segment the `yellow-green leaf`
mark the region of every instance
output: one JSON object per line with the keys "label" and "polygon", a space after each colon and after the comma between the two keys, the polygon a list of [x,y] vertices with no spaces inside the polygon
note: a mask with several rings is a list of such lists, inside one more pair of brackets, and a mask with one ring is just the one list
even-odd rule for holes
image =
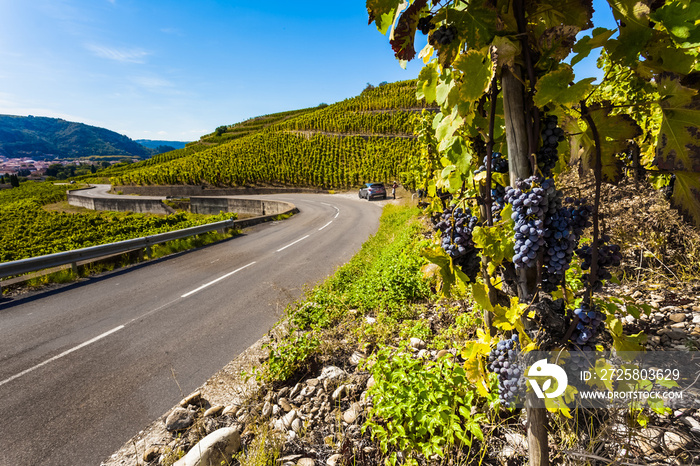
{"label": "yellow-green leaf", "polygon": [[470,101],[475,101],[481,98],[486,91],[488,90],[495,71],[495,67],[492,62],[490,53],[474,50],[471,50],[459,56],[454,63],[454,68],[463,73],[462,82],[460,86],[460,96],[463,100]]}

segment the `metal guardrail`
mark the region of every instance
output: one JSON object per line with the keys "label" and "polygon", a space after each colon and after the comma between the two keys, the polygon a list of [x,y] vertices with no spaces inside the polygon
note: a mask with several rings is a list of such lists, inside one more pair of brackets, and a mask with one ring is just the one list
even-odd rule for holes
{"label": "metal guardrail", "polygon": [[223,221],[217,222],[170,232],[101,245],[14,261],[4,263],[0,263],[0,279],[64,265],[71,264],[75,268],[78,261],[90,260],[141,249],[146,249],[153,245],[165,242],[189,237],[217,230],[237,227],[242,222],[230,219]]}

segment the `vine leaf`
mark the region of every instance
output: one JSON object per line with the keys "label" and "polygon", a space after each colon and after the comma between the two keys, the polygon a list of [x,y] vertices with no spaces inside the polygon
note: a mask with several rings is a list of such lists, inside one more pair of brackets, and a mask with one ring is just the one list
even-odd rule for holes
{"label": "vine leaf", "polygon": [[415,56],[416,52],[414,46],[415,36],[418,22],[421,12],[427,3],[427,0],[417,0],[402,13],[394,30],[391,38],[390,43],[397,59],[411,61]]}
{"label": "vine leaf", "polygon": [[616,31],[600,27],[602,28],[595,28],[592,33],[592,36],[584,36],[573,46],[573,50],[576,54],[572,59],[570,63],[573,66],[588,56],[592,49],[603,46],[606,42]]}
{"label": "vine leaf", "polygon": [[[642,132],[640,127],[631,116],[624,114],[610,115],[610,105],[595,104],[589,108],[589,113],[599,133],[601,142],[602,174],[604,180],[610,183],[616,183],[622,178],[623,162],[617,155],[626,149],[629,140],[639,136]],[[583,133],[572,137],[572,142],[578,150],[572,152],[572,164],[580,159],[584,169],[592,170],[595,165],[595,146],[592,128],[588,126]]]}
{"label": "vine leaf", "polygon": [[592,0],[546,0],[537,2],[525,2],[528,15],[539,20],[535,26],[534,32],[537,38],[547,29],[563,25],[573,26],[581,30],[589,29],[593,26],[591,19],[594,11]]}
{"label": "vine leaf", "polygon": [[597,78],[587,78],[571,85],[570,84],[574,79],[574,72],[570,65],[564,64],[557,69],[550,72],[539,79],[535,87],[536,93],[533,100],[538,107],[543,107],[549,104],[555,104],[566,105],[578,102],[584,99],[592,88],[592,83]]}
{"label": "vine leaf", "polygon": [[659,72],[669,72],[683,74],[687,74],[693,71],[697,65],[697,58],[698,52],[694,50],[678,48],[669,37],[656,30],[653,40],[647,46],[644,54],[645,60],[643,65]]}
{"label": "vine leaf", "polygon": [[634,64],[638,58],[639,51],[643,49],[652,37],[654,31],[649,25],[649,7],[637,0],[608,0],[615,18],[620,24],[618,38],[610,40],[608,48],[612,60],[624,64]]}
{"label": "vine leaf", "polygon": [[700,175],[696,172],[675,172],[676,179],[675,180],[673,195],[671,199],[672,206],[677,209],[686,219],[690,220],[696,225],[700,226]]}
{"label": "vine leaf", "polygon": [[459,89],[459,95],[462,100],[473,102],[481,98],[488,89],[495,72],[495,68],[491,59],[490,53],[473,50],[471,50],[458,57],[454,64],[454,68],[460,71],[464,74],[462,82]]}
{"label": "vine leaf", "polygon": [[651,15],[651,19],[659,23],[664,27],[675,42],[682,48],[700,47],[700,25],[696,20],[700,15],[700,3],[675,0],[671,1],[666,1],[664,5],[656,10]]}
{"label": "vine leaf", "polygon": [[509,230],[499,225],[491,227],[482,227],[478,226],[473,229],[473,240],[476,247],[483,250],[485,255],[487,255],[495,265],[502,263],[506,258],[511,258],[515,255],[513,238],[510,237]]}
{"label": "vine leaf", "polygon": [[[441,292],[446,296],[450,296],[451,287],[456,286],[462,292],[466,289],[465,284],[468,280],[465,281],[462,276],[453,266],[451,258],[447,255],[441,247],[437,246],[432,248],[425,248],[419,254],[437,267],[437,274],[442,278],[442,283]],[[422,270],[424,274],[431,274],[432,272],[430,267],[423,266]]]}
{"label": "vine leaf", "polygon": [[455,26],[459,32],[460,36],[466,43],[469,49],[480,49],[491,44],[492,41],[498,28],[497,20],[498,16],[488,0],[472,0],[467,3],[466,7],[462,6],[458,8],[450,9],[443,9],[435,15],[434,21],[439,22],[444,21],[448,24]]}
{"label": "vine leaf", "polygon": [[377,28],[382,34],[386,34],[389,29],[394,23],[396,12],[400,5],[404,4],[404,0],[367,0],[366,5],[369,17],[368,25],[375,22]]}
{"label": "vine leaf", "polygon": [[417,99],[425,99],[427,103],[433,103],[436,99],[436,88],[438,81],[438,73],[435,66],[428,65],[423,67],[419,73],[416,91],[416,95]]}
{"label": "vine leaf", "polygon": [[522,46],[520,42],[515,42],[504,36],[496,36],[493,41],[494,54],[494,59],[499,67],[506,66],[512,68],[515,64],[515,60],[521,53]]}
{"label": "vine leaf", "polygon": [[663,115],[654,162],[660,169],[665,170],[700,172],[700,109],[700,98],[696,90],[681,85],[679,76],[666,74],[660,76],[658,89],[662,99],[659,105]]}

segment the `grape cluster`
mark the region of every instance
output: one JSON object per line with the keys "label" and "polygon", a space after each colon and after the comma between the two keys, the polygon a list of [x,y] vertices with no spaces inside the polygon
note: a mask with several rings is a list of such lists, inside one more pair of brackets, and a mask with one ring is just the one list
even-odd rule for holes
{"label": "grape cluster", "polygon": [[571,227],[571,216],[567,209],[562,208],[555,214],[546,218],[545,223],[545,240],[544,269],[542,275],[542,289],[547,292],[551,292],[555,290],[562,281],[565,274],[569,267],[577,241]]}
{"label": "grape cluster", "polygon": [[447,26],[442,24],[436,31],[432,33],[431,37],[432,41],[433,41],[439,45],[449,45],[457,36],[457,30],[454,25]]}
{"label": "grape cluster", "polygon": [[472,216],[470,208],[465,209],[451,206],[444,210],[438,222],[435,226],[441,233],[441,243],[443,250],[455,260],[460,258],[468,254],[474,250],[474,245],[472,239],[472,232],[478,221],[477,217]]}
{"label": "grape cluster", "polygon": [[478,253],[479,249],[475,248],[472,238],[472,232],[478,221],[477,217],[472,215],[471,210],[467,208],[463,209],[459,207],[450,206],[440,215],[435,224],[435,228],[440,231],[441,241],[441,245],[443,249],[452,259],[452,264],[460,268],[471,280],[474,280],[479,271],[481,262]]}
{"label": "grape cluster", "polygon": [[[607,244],[610,240],[609,236],[603,234],[599,240],[597,267],[597,279],[593,286],[593,291],[600,291],[602,284],[601,280],[608,280],[612,278],[609,268],[619,266],[622,259],[621,251],[619,245],[613,244]],[[590,270],[592,263],[592,247],[589,245],[584,245],[575,251],[577,255],[581,258],[583,262],[581,266],[582,270]],[[583,274],[583,281],[589,281],[589,274]]]}
{"label": "grape cluster", "polygon": [[495,182],[493,190],[491,188],[491,194],[492,206],[491,204],[492,215],[495,220],[500,220],[500,211],[504,208],[506,203],[505,198],[505,187]]}
{"label": "grape cluster", "polygon": [[564,131],[558,125],[558,118],[554,115],[548,115],[541,123],[542,133],[541,131],[542,145],[537,154],[537,162],[540,169],[545,176],[549,176],[552,170],[555,166],[558,160],[558,154],[557,149],[559,142],[565,140]]}
{"label": "grape cluster", "polygon": [[577,325],[571,336],[571,341],[581,347],[587,346],[592,338],[597,334],[600,324],[605,321],[605,315],[591,307],[586,303],[582,303],[578,308],[574,310],[574,315],[579,318]]}
{"label": "grape cluster", "polygon": [[509,406],[514,403],[518,394],[524,387],[523,369],[517,362],[520,352],[519,338],[518,334],[514,334],[510,339],[499,341],[494,349],[492,349],[488,356],[488,369],[498,375],[499,384],[499,398],[504,405]]}
{"label": "grape cluster", "polygon": [[587,203],[585,199],[578,199],[568,197],[564,200],[569,205],[567,209],[571,216],[572,228],[574,233],[579,239],[584,230],[592,225],[590,220],[593,213],[593,206]]}
{"label": "grape cluster", "polygon": [[584,229],[590,225],[589,219],[592,212],[592,207],[581,200],[568,198],[564,201],[572,205],[561,207],[560,195],[557,191],[557,196],[550,200],[550,207],[552,203],[557,209],[554,213],[545,217],[545,240],[544,269],[542,275],[542,289],[547,292],[553,292],[562,281],[570,265],[574,251],[579,241]]}
{"label": "grape cluster", "polygon": [[569,353],[570,357],[568,362],[564,364],[564,368],[568,376],[568,383],[580,388],[586,385],[585,381],[581,380],[581,373],[584,371],[591,371],[594,363],[594,354],[590,354],[597,350],[594,345],[590,343],[587,343],[583,345],[575,345],[569,348]]}
{"label": "grape cluster", "polygon": [[433,18],[432,14],[424,17],[421,17],[418,21],[417,29],[421,31],[422,34],[427,35],[431,30],[435,28],[435,24],[431,22]]}
{"label": "grape cluster", "polygon": [[[493,152],[491,158],[491,168],[492,172],[501,173],[508,173],[509,170],[508,159],[503,156],[501,152]],[[483,163],[478,169],[473,172],[476,174],[486,171],[487,155],[483,159]]]}
{"label": "grape cluster", "polygon": [[513,206],[512,218],[515,222],[515,254],[512,260],[517,268],[527,268],[535,266],[538,253],[545,244],[545,216],[550,210],[549,204],[550,196],[556,193],[553,180],[549,179],[540,180],[536,177],[531,177],[525,180],[517,180],[515,188],[506,186],[504,199]]}

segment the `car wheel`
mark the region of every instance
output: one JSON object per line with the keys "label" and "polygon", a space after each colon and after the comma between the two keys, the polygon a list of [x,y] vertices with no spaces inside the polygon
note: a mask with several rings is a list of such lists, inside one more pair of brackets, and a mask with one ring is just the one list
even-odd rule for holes
{"label": "car wheel", "polygon": [[385,193],[383,196],[383,200],[386,200],[387,199],[387,195]]}

